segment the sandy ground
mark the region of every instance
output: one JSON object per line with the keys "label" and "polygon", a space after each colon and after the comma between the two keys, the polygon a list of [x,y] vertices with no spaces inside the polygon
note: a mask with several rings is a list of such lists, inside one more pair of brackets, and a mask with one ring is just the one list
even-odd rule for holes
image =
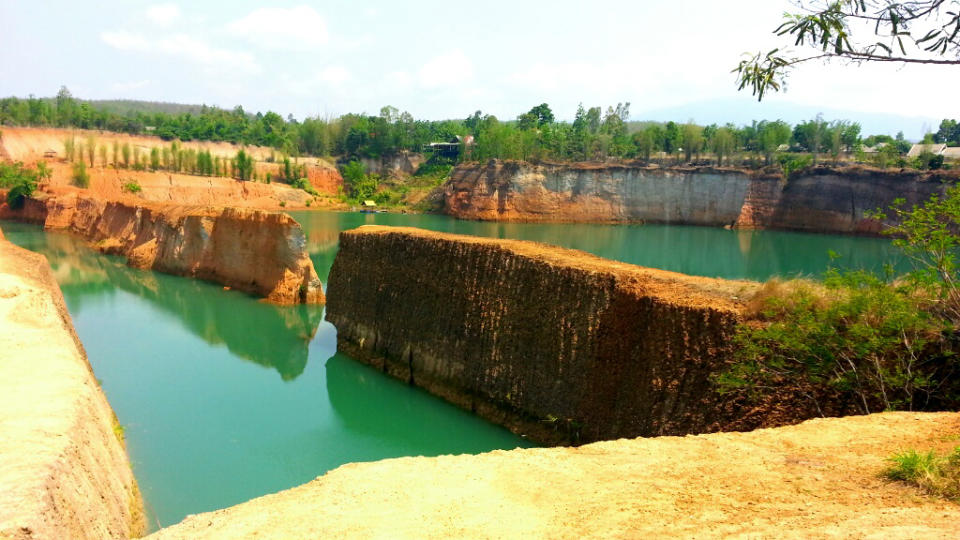
{"label": "sandy ground", "polygon": [[305,485],[219,511],[193,516],[148,538],[594,538],[711,537],[766,538],[957,538],[960,534],[960,505],[922,495],[913,488],[879,478],[888,456],[906,447],[947,449],[960,444],[960,413],[886,413],[871,416],[812,420],[799,425],[751,432],[611,441],[574,448],[530,449],[433,458],[409,458],[345,465]]}
{"label": "sandy ground", "polygon": [[114,431],[114,415],[92,373],[45,258],[0,239],[0,539],[52,538],[126,538],[143,530],[142,504],[123,445]]}

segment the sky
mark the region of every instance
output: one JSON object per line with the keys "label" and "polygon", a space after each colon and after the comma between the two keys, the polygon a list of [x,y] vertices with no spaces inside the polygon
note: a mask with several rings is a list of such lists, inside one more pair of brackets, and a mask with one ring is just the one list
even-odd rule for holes
{"label": "sky", "polygon": [[938,126],[940,118],[960,118],[960,101],[952,98],[960,84],[960,67],[828,64],[804,66],[789,77],[787,91],[756,103],[748,92],[737,92],[733,70],[744,51],[766,51],[781,43],[771,32],[794,6],[788,0],[672,0],[668,2],[592,0],[445,2],[332,1],[320,2],[184,1],[0,0],[0,96],[53,96],[62,84],[84,99],[138,99],[231,107],[240,104],[248,111],[274,110],[285,116],[334,116],[349,112],[378,113],[383,105],[392,105],[421,119],[463,118],[477,110],[511,119],[540,103],[548,103],[559,119],[572,119],[578,104],[604,107],[630,101],[632,119],[748,123],[751,119],[780,118],[794,122],[822,111],[828,119],[841,115],[864,124],[864,131],[902,129],[912,138]]}

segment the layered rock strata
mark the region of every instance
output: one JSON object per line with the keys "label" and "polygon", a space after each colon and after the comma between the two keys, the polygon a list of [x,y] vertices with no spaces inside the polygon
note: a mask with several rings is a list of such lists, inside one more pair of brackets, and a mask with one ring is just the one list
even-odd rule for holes
{"label": "layered rock strata", "polygon": [[287,214],[240,208],[177,206],[144,203],[136,200],[104,201],[83,195],[71,194],[49,197],[28,200],[22,210],[3,215],[44,224],[47,229],[66,230],[81,236],[102,252],[126,256],[130,266],[211,281],[264,298],[268,301],[281,304],[306,303],[323,303],[324,297],[319,278],[307,253],[305,236],[300,225]]}
{"label": "layered rock strata", "polygon": [[122,441],[122,432],[86,358],[46,259],[0,239],[0,416],[0,539],[60,538],[93,539],[138,537],[146,528],[139,492]]}
{"label": "layered rock strata", "polygon": [[837,233],[875,234],[895,221],[880,222],[869,217],[869,211],[888,208],[897,198],[904,198],[908,206],[926,200],[956,182],[956,174],[909,171],[885,171],[876,169],[819,167],[795,174],[787,181],[781,174],[705,167],[662,168],[628,164],[595,164],[591,163],[543,164],[492,160],[486,163],[466,163],[456,167],[444,187],[446,213],[459,218],[505,221],[599,222],[604,223],[641,222],[733,227],[785,229]]}
{"label": "layered rock strata", "polygon": [[712,387],[711,376],[726,362],[739,312],[738,299],[755,289],[755,283],[692,277],[601,259],[590,254],[528,242],[449,235],[408,228],[369,226],[341,233],[339,250],[330,273],[326,318],[338,328],[338,346],[348,354],[541,443],[563,443],[717,430],[733,420]]}

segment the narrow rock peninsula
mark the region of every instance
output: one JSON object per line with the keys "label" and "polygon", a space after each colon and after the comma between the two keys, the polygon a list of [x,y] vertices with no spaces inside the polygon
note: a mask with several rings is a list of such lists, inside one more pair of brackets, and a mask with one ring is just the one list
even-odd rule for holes
{"label": "narrow rock peninsula", "polygon": [[45,257],[14,246],[0,237],[0,413],[0,538],[20,539],[37,538],[105,539],[137,537],[146,530],[142,502],[122,441],[122,431],[90,367]]}
{"label": "narrow rock peninsula", "polygon": [[466,163],[457,166],[444,186],[445,212],[457,218],[499,221],[629,223],[645,222],[745,228],[801,230],[815,232],[874,235],[881,231],[884,224],[869,217],[870,211],[885,210],[899,197],[909,206],[943,193],[946,186],[956,183],[957,176],[954,172],[902,170],[883,170],[864,167],[818,167],[796,172],[786,179],[782,173],[711,167],[651,167],[636,164],[565,163],[559,164],[492,160],[485,163]]}
{"label": "narrow rock peninsula", "polygon": [[127,256],[129,266],[211,281],[259,296],[277,304],[324,303],[324,297],[319,278],[307,253],[305,236],[299,224],[285,213],[230,207],[179,206],[128,200],[105,201],[83,195],[67,194],[27,200],[23,209],[5,216],[43,224],[47,229],[68,231],[80,235],[102,252]]}
{"label": "narrow rock peninsula", "polygon": [[731,415],[712,388],[711,375],[728,359],[732,336],[740,311],[737,298],[752,293],[756,283],[692,277],[601,259],[590,254],[528,242],[449,235],[408,228],[369,226],[341,233],[340,246],[328,280],[327,319],[338,328],[338,346],[348,354],[541,443],[564,443],[708,431],[730,426]]}

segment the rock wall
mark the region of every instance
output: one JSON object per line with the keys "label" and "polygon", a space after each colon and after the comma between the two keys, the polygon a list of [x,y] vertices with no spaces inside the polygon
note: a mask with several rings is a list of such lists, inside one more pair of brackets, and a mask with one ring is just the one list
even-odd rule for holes
{"label": "rock wall", "polygon": [[130,199],[109,202],[82,195],[71,194],[29,200],[21,212],[0,212],[0,217],[17,218],[37,222],[42,215],[45,228],[67,230],[81,236],[102,252],[127,256],[130,266],[211,281],[262,297],[271,302],[282,304],[305,303],[322,303],[324,298],[319,278],[307,253],[305,236],[299,224],[286,214],[239,208],[201,207],[148,204]]}
{"label": "rock wall", "polygon": [[908,204],[918,203],[943,192],[945,185],[956,182],[957,174],[942,175],[909,171],[887,171],[859,168],[813,168],[785,180],[780,174],[716,168],[663,168],[624,164],[533,164],[524,162],[492,160],[486,164],[469,163],[458,165],[445,185],[445,212],[458,218],[505,221],[638,222],[787,229],[839,233],[877,234],[884,225],[864,215],[868,211],[887,208],[897,198],[905,198]]}
{"label": "rock wall", "polygon": [[412,175],[425,160],[423,155],[418,153],[404,152],[395,155],[378,158],[360,158],[360,161],[364,168],[367,174],[376,174],[384,176]]}
{"label": "rock wall", "polygon": [[122,442],[122,432],[103,393],[95,379],[45,257],[14,246],[0,237],[0,347],[0,537],[7,539],[52,538],[101,539],[138,537],[145,529],[145,520],[139,492]]}
{"label": "rock wall", "polygon": [[692,277],[605,260],[585,253],[526,242],[448,235],[415,229],[368,226],[341,233],[340,247],[329,276],[327,317],[338,329],[338,346],[348,354],[541,443],[586,442],[603,439],[710,431],[730,427],[738,419],[714,392],[710,377],[727,359],[740,308],[737,299],[754,290],[755,283]]}

